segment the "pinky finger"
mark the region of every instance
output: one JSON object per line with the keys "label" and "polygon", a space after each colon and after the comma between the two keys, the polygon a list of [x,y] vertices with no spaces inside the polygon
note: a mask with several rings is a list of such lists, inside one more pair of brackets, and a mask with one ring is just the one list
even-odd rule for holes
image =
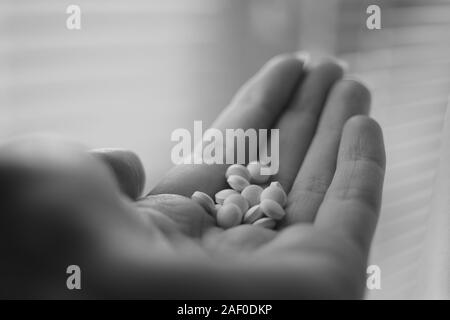
{"label": "pinky finger", "polygon": [[325,229],[342,234],[362,249],[363,254],[367,255],[376,226],[381,203],[381,199],[385,168],[385,152],[381,129],[375,121],[365,116],[356,116],[348,120],[343,131],[338,158],[336,171],[331,184],[319,209],[315,223],[317,228]]}

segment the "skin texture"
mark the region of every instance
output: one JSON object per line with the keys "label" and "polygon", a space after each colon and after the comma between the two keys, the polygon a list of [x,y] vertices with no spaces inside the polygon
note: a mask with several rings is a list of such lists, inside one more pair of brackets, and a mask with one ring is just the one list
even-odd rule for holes
{"label": "skin texture", "polygon": [[[285,187],[288,194],[287,214],[277,231],[244,224],[228,230],[220,229],[202,207],[188,198],[195,190],[203,191],[213,197],[216,192],[226,187],[225,173],[227,165],[180,165],[173,168],[147,196],[140,197],[145,179],[140,161],[133,153],[123,150],[105,150],[89,152],[82,147],[51,137],[28,137],[10,141],[0,146],[0,252],[2,259],[0,266],[0,296],[11,298],[243,298],[343,299],[363,297],[367,259],[380,207],[385,164],[384,146],[381,130],[375,121],[367,117],[370,101],[369,91],[355,80],[342,80],[344,70],[330,59],[308,67],[294,55],[287,54],[273,58],[245,85],[212,125],[221,130],[228,128],[280,128],[280,170],[276,177]],[[66,287],[66,267],[73,264],[80,265],[82,272],[82,290],[69,291]]]}

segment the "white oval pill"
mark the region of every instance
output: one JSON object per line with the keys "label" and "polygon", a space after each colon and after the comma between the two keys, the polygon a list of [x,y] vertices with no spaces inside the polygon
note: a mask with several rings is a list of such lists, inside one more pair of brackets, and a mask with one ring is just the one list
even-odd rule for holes
{"label": "white oval pill", "polygon": [[243,223],[250,224],[263,217],[264,217],[264,213],[260,210],[259,204],[250,208],[245,214],[243,219]]}
{"label": "white oval pill", "polygon": [[219,204],[215,204],[215,208],[213,212],[211,214],[213,218],[217,219],[217,216],[218,210],[223,206]]}
{"label": "white oval pill", "polygon": [[236,175],[240,176],[246,180],[249,181],[251,177],[250,174],[250,173],[246,167],[242,165],[238,164],[234,164],[229,167],[228,168],[225,175],[227,179],[232,175]]}
{"label": "white oval pill", "polygon": [[279,203],[273,200],[269,199],[266,199],[261,201],[260,206],[261,211],[267,216],[276,220],[280,220],[281,219],[285,216],[285,212],[284,210]]}
{"label": "white oval pill", "polygon": [[249,183],[247,180],[240,176],[236,175],[232,175],[228,177],[227,181],[231,188],[237,191],[241,191],[246,187],[250,184]]}
{"label": "white oval pill", "polygon": [[214,215],[215,211],[216,211],[215,204],[212,198],[204,192],[197,191],[192,194],[191,199],[195,201],[201,205],[209,214]]}
{"label": "white oval pill", "polygon": [[238,192],[232,189],[224,189],[215,194],[215,199],[217,204],[223,204],[224,200],[229,196],[233,194],[237,194]]}
{"label": "white oval pill", "polygon": [[264,189],[260,196],[260,201],[264,200],[269,199],[273,200],[277,202],[283,207],[286,205],[287,200],[287,196],[284,190],[280,184],[273,183]]}
{"label": "white oval pill", "polygon": [[237,205],[241,210],[243,214],[249,209],[249,205],[247,200],[240,194],[232,194],[226,198],[223,205],[229,204],[231,203]]}
{"label": "white oval pill", "polygon": [[276,225],[276,221],[274,219],[267,217],[266,218],[262,218],[254,222],[253,225],[258,226],[269,229],[274,229]]}
{"label": "white oval pill", "polygon": [[232,203],[228,203],[230,204],[223,205],[219,210],[217,214],[217,225],[223,228],[226,229],[239,225],[241,223],[243,215],[242,212],[238,206]]}
{"label": "white oval pill", "polygon": [[241,195],[245,198],[246,198],[250,205],[250,206],[254,206],[258,204],[260,201],[260,196],[263,190],[263,188],[257,185],[252,184],[246,187],[242,190]]}
{"label": "white oval pill", "polygon": [[280,188],[284,190],[284,189],[279,181],[274,181],[269,184],[272,186],[278,187]]}
{"label": "white oval pill", "polygon": [[262,165],[258,162],[257,161],[253,161],[248,164],[247,167],[251,177],[250,182],[258,184],[262,184],[268,181],[270,177],[269,175],[262,175],[261,173],[261,169]]}

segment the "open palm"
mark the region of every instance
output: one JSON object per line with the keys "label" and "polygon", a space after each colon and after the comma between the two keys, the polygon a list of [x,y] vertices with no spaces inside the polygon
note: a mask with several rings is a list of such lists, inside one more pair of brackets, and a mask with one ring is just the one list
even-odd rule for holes
{"label": "open palm", "polygon": [[[7,201],[4,209],[14,213],[3,219],[1,226],[9,225],[2,236],[29,239],[33,232],[47,239],[48,248],[40,250],[59,253],[50,269],[76,262],[88,269],[84,294],[96,297],[200,298],[361,298],[364,292],[365,266],[379,210],[384,172],[384,150],[381,131],[378,125],[365,115],[369,112],[370,95],[364,86],[353,80],[342,80],[344,70],[336,63],[330,60],[305,68],[303,60],[293,55],[283,55],[273,59],[241,89],[235,98],[212,125],[221,130],[237,128],[280,129],[280,170],[273,179],[281,182],[288,192],[287,215],[276,231],[250,225],[242,225],[226,230],[217,227],[213,218],[188,197],[197,190],[213,195],[227,186],[224,177],[227,165],[178,165],[145,197],[137,198],[144,181],[141,163],[132,153],[116,151],[96,152],[113,170],[122,190],[138,200],[131,201],[120,195],[111,175],[103,164],[85,153],[57,143],[39,142],[31,145],[43,159],[38,166],[34,160],[32,172],[45,172],[48,182],[39,181],[39,197],[29,195],[28,205],[19,207],[14,200]],[[23,153],[23,141],[4,146],[0,158],[0,170],[13,167],[22,173],[29,163]],[[25,257],[34,261],[35,257],[28,257],[36,248],[34,241],[21,241],[19,248]],[[32,186],[28,177],[20,187],[21,199]],[[12,177],[4,171],[0,175],[0,185],[5,185]],[[33,222],[26,232],[18,217]],[[53,283],[55,294],[69,294]],[[11,254],[11,248],[6,248],[4,254]]]}

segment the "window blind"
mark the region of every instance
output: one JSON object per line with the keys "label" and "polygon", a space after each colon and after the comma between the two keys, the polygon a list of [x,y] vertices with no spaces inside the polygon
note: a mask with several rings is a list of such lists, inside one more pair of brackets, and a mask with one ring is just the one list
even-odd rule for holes
{"label": "window blind", "polygon": [[[207,126],[227,104],[239,86],[273,55],[296,49],[297,13],[291,8],[297,6],[297,1],[233,0],[94,0],[0,0],[0,137],[39,131],[54,132],[82,142],[91,147],[118,146],[136,151],[147,165],[148,188],[152,187],[172,165],[170,154],[172,143],[170,139],[171,132],[177,128],[192,129],[194,120],[202,120]],[[81,7],[81,31],[69,31],[66,27],[66,7],[75,3]]]}
{"label": "window blind", "polygon": [[[421,1],[410,0],[388,1],[363,1],[341,0],[337,16],[336,53],[349,60],[355,74],[368,84],[373,92],[373,115],[380,123],[384,130],[387,152],[387,168],[382,210],[373,248],[370,263],[379,265],[382,272],[381,290],[368,291],[368,297],[373,299],[448,298],[448,255],[449,233],[447,216],[450,212],[448,201],[450,195],[448,184],[450,163],[446,154],[450,138],[448,127],[448,98],[450,83],[450,1]],[[365,28],[366,15],[362,15],[369,4],[378,4],[382,9],[382,29],[372,31]]]}

